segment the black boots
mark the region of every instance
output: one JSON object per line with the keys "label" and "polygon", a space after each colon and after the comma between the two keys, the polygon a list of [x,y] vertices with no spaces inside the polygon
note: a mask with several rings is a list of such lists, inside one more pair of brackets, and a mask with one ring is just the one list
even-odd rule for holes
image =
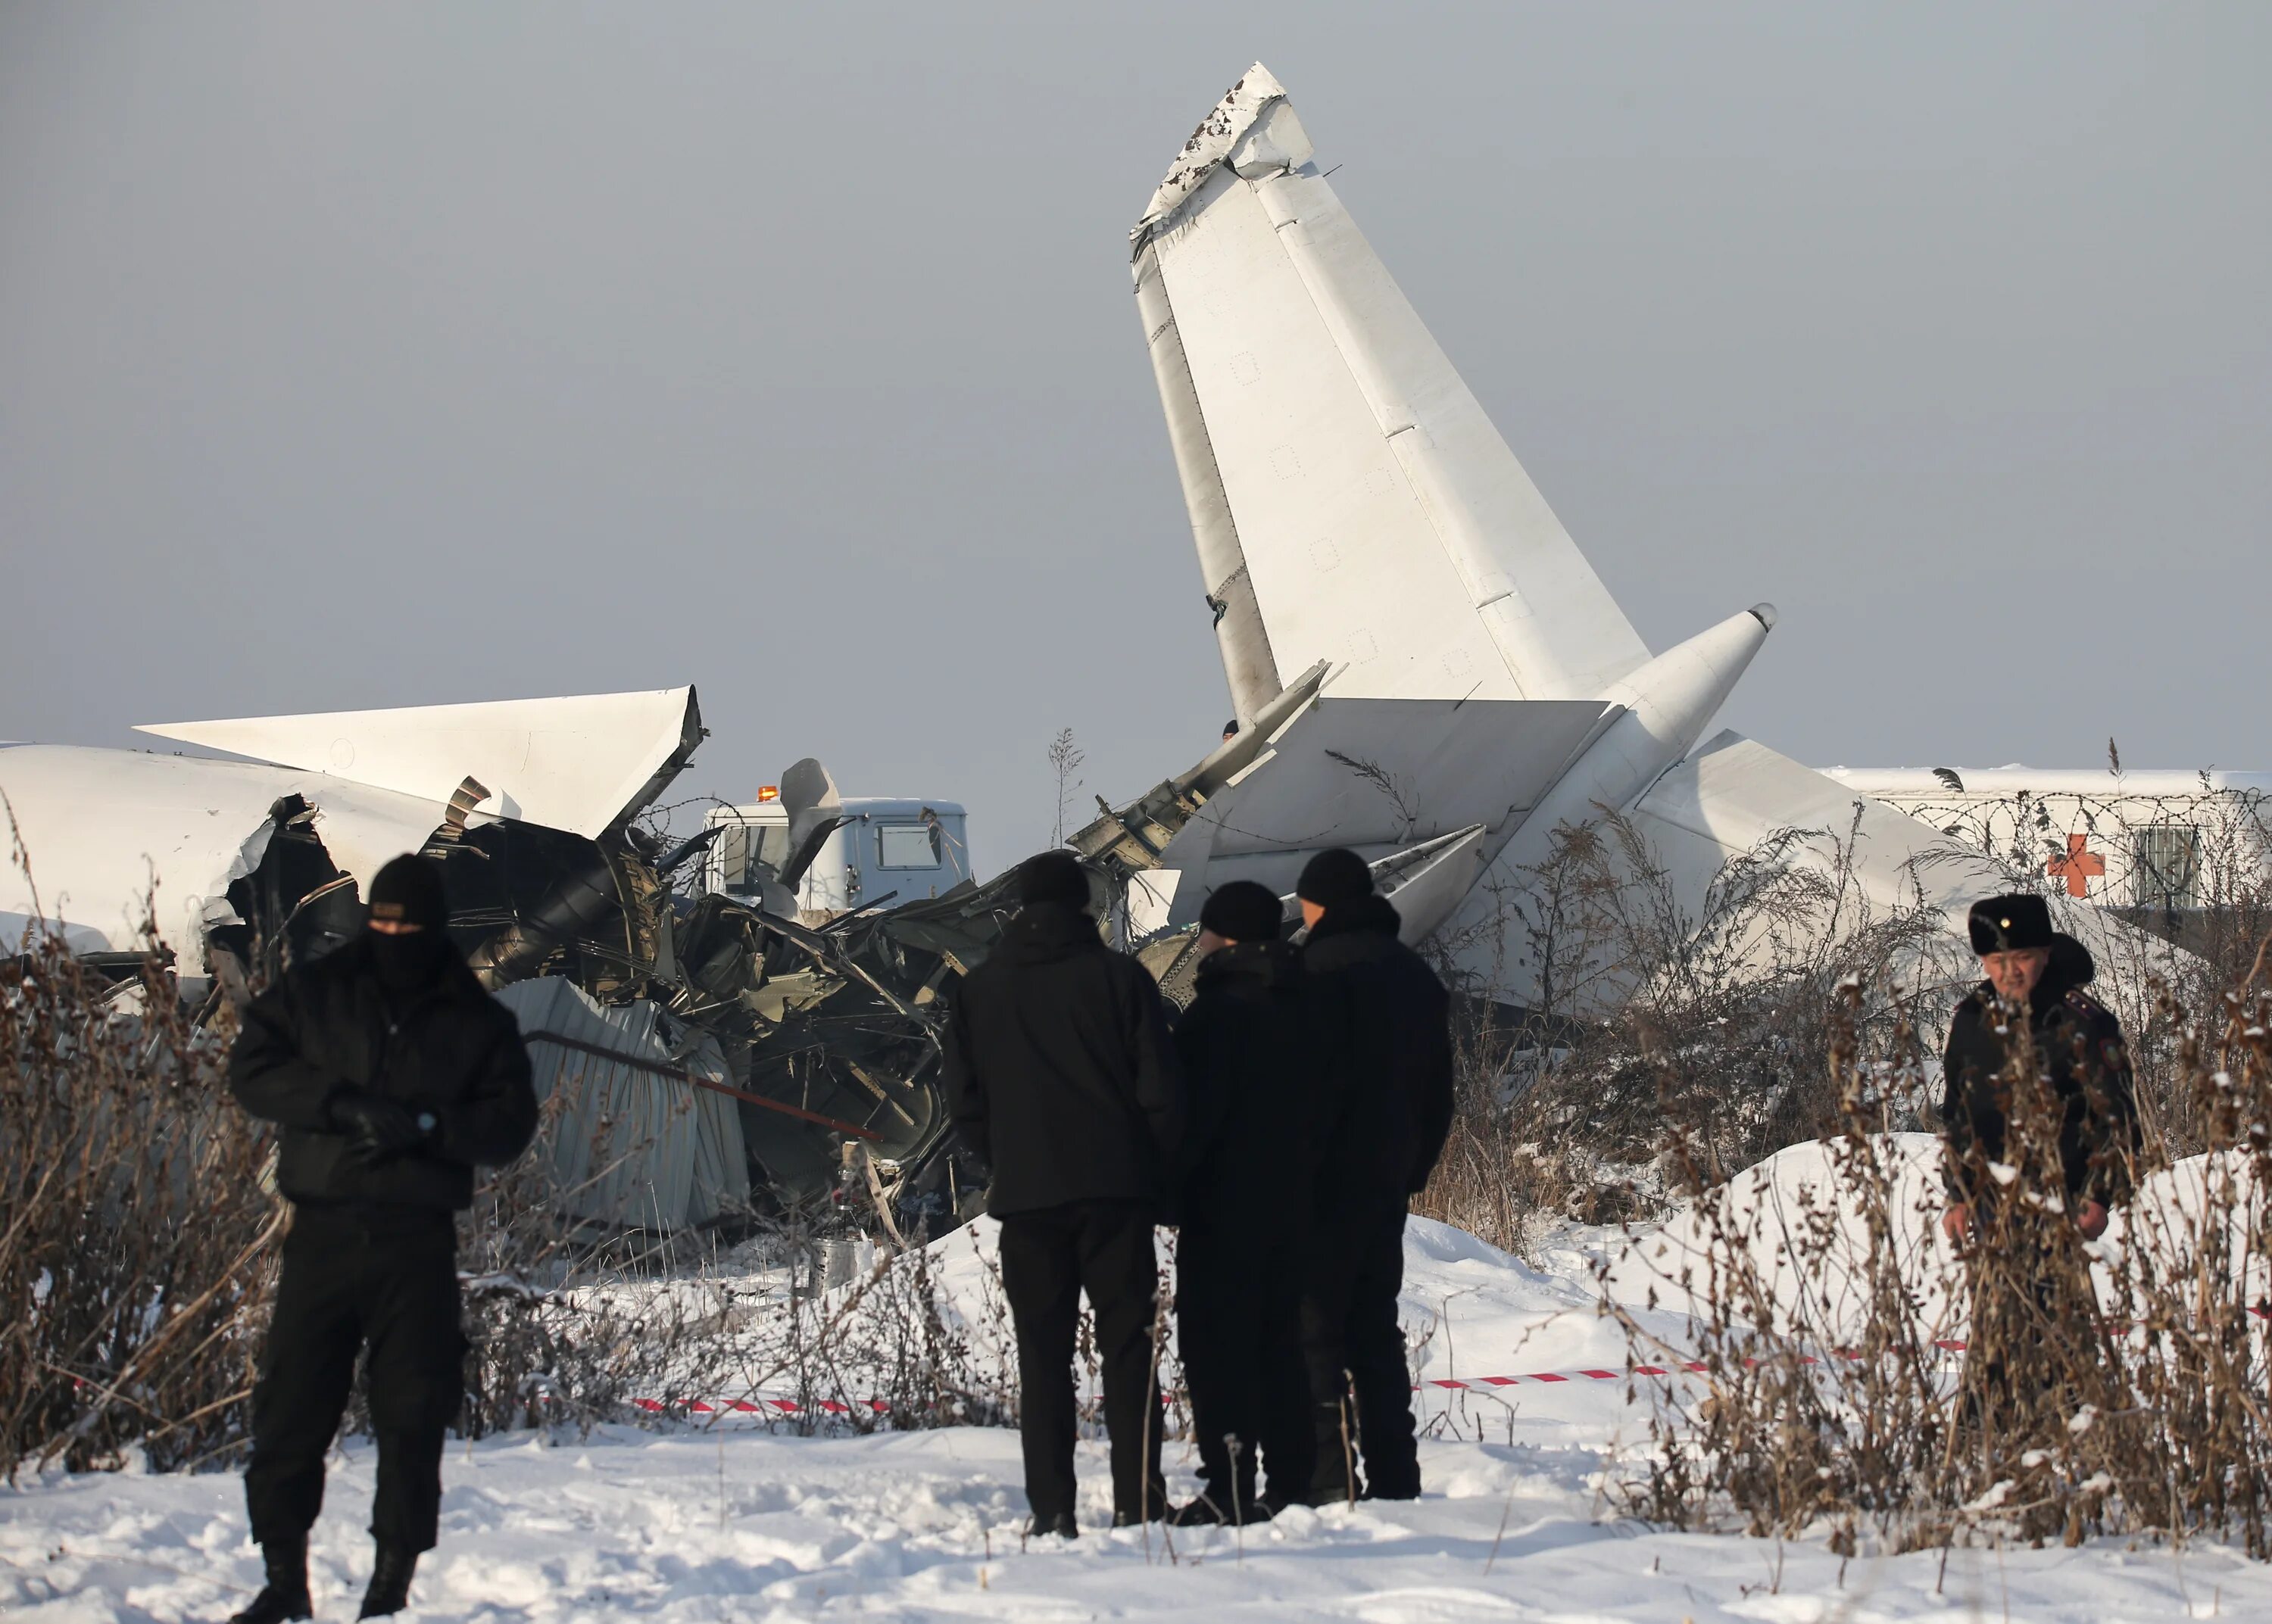
{"label": "black boots", "polygon": [[1065,1540],[1079,1538],[1079,1530],[1074,1514],[1069,1511],[1046,1516],[1037,1514],[1032,1519],[1028,1530],[1028,1538],[1038,1538],[1051,1534]]}
{"label": "black boots", "polygon": [[230,1624],[279,1624],[310,1619],[312,1611],[306,1578],[306,1540],[303,1539],[265,1545],[263,1548],[266,1582],[262,1590],[247,1607],[233,1616]]}
{"label": "black boots", "polygon": [[1170,1526],[1182,1527],[1240,1524],[1252,1525],[1270,1521],[1285,1504],[1266,1494],[1251,1498],[1242,1497],[1235,1508],[1222,1505],[1204,1491],[1192,1501],[1170,1511],[1166,1518]]}
{"label": "black boots", "polygon": [[[303,1538],[263,1546],[267,1583],[249,1606],[234,1615],[229,1624],[287,1624],[312,1618],[306,1574],[307,1545]],[[375,1567],[357,1617],[366,1619],[393,1614],[405,1607],[419,1554],[399,1546],[382,1543],[377,1546]]]}
{"label": "black boots", "polygon": [[401,1611],[407,1604],[408,1591],[419,1554],[400,1546],[383,1542],[378,1545],[373,1572],[357,1616],[360,1620],[389,1615]]}

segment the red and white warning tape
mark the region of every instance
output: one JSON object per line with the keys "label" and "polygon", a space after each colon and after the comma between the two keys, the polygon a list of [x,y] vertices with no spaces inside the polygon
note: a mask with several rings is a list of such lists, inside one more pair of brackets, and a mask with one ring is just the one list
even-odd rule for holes
{"label": "red and white warning tape", "polygon": [[[630,1400],[634,1407],[649,1414],[685,1414],[703,1416],[730,1414],[802,1413],[806,1406],[789,1398],[694,1400],[674,1403],[642,1397]],[[872,1398],[857,1406],[833,1400],[814,1400],[811,1408],[830,1414],[846,1414],[859,1407],[878,1413],[888,1413],[892,1406],[885,1401]]]}
{"label": "red and white warning tape", "polygon": [[[1431,1379],[1413,1390],[1431,1387],[1441,1389],[1502,1388],[1525,1383],[1562,1383],[1575,1381],[1616,1381],[1630,1374],[1665,1376],[1707,1369],[1702,1363],[1687,1363],[1678,1367],[1638,1366],[1632,1370],[1591,1369],[1480,1377],[1467,1380]],[[735,1414],[802,1414],[807,1407],[796,1400],[784,1397],[669,1401],[640,1397],[631,1401],[635,1408],[650,1414],[676,1414],[703,1417]],[[863,1409],[877,1413],[888,1413],[893,1406],[878,1398],[852,1404],[834,1400],[814,1400],[811,1409],[838,1416]],[[1177,1395],[1163,1392],[1162,1402],[1170,1402]]]}
{"label": "red and white warning tape", "polygon": [[[1626,1369],[1593,1368],[1483,1376],[1466,1379],[1429,1378],[1414,1388],[1415,1392],[1431,1388],[1453,1390],[1498,1389],[1526,1384],[1557,1384],[1575,1382],[1616,1382],[1630,1376],[1673,1377],[1708,1371],[1709,1365],[1700,1361],[1678,1361],[1668,1365],[1640,1364]],[[673,1401],[639,1397],[630,1402],[644,1413],[714,1417],[723,1415],[801,1415],[808,1406],[796,1400],[785,1397]],[[809,1408],[831,1415],[843,1415],[863,1409],[879,1414],[890,1412],[892,1406],[882,1399],[870,1399],[856,1404],[828,1399],[813,1400]],[[1935,1338],[1932,1346],[1951,1353],[1965,1352],[1968,1342],[1954,1338]],[[2247,1312],[2261,1320],[2272,1321],[2272,1308],[2251,1305]],[[1819,1355],[1800,1354],[1802,1364],[1822,1364]],[[1839,1356],[1852,1361],[1862,1357],[1858,1352],[1842,1351]],[[1746,1365],[1756,1367],[1761,1361],[1747,1359]],[[1162,1393],[1163,1403],[1176,1396]]]}

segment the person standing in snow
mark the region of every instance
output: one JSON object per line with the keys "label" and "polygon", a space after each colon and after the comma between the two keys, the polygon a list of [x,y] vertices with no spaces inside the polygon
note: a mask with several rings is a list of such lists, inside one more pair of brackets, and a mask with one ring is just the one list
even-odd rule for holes
{"label": "person standing in snow", "polygon": [[1315,1411],[1316,1458],[1312,1496],[1321,1504],[1364,1494],[1380,1499],[1416,1499],[1421,1490],[1408,1365],[1397,1305],[1402,1280],[1402,1239],[1409,1197],[1424,1188],[1449,1134],[1454,1094],[1448,994],[1432,969],[1399,938],[1401,919],[1393,905],[1375,893],[1368,865],[1349,850],[1320,852],[1303,870],[1297,890],[1309,934],[1303,958],[1319,994],[1346,1021],[1348,1038],[1321,1148],[1303,1307],[1303,1331]]}
{"label": "person standing in snow", "polygon": [[[2044,1355],[2044,1337],[2077,1298],[2096,1301],[2079,1260],[2059,1258],[2050,1215],[2064,1211],[2082,1240],[2096,1240],[2107,1227],[2110,1207],[2126,1198],[2141,1136],[2130,1064],[2119,1020],[2084,989],[2096,975],[2090,954],[2077,940],[2052,929],[2048,906],[2038,895],[2007,895],[1984,899],[1969,911],[1969,936],[1988,978],[1962,1002],[1954,1016],[1944,1056],[1943,1121],[1949,1204],[1942,1223],[1951,1240],[1963,1248],[1971,1280],[1964,1412],[1993,1451],[2014,1448],[2039,1408],[2022,1384],[2057,1379]],[[2007,1179],[2029,1204],[2003,1206]]]}
{"label": "person standing in snow", "polygon": [[245,1110],[281,1128],[276,1180],[294,1208],[273,1315],[252,1398],[253,1447],[245,1479],[251,1531],[265,1556],[267,1584],[233,1624],[273,1624],[311,1616],[306,1568],[308,1536],[322,1504],[325,1462],[348,1402],[358,1353],[367,1345],[370,1403],[378,1463],[371,1524],[377,1556],[359,1617],[391,1614],[404,1607],[418,1557],[437,1543],[443,1437],[463,1402],[463,1357],[454,1214],[471,1204],[475,1166],[508,1164],[527,1147],[538,1121],[529,1062],[513,1015],[484,991],[450,939],[440,864],[407,854],[386,863],[370,885],[369,927],[355,942],[292,970],[249,1005],[229,1061],[230,1088]]}
{"label": "person standing in snow", "polygon": [[[1300,950],[1281,938],[1282,905],[1276,895],[1254,882],[1233,881],[1211,893],[1200,913],[1194,998],[1174,1028],[1190,1099],[1183,1173],[1177,1187],[1177,1336],[1197,1433],[1203,1493],[1170,1516],[1177,1525],[1256,1522],[1309,1496],[1315,1453],[1308,1381],[1300,1334],[1303,1261],[1315,1180],[1315,1116],[1335,1056],[1332,1035],[1311,992]],[[1257,1496],[1258,1464],[1267,1465],[1268,1488]]]}
{"label": "person standing in snow", "polygon": [[2096,1239],[2106,1228],[2109,1207],[2126,1198],[2141,1136],[2125,1036],[2116,1017],[2085,990],[2096,974],[2091,955],[2075,938],[2054,931],[2044,898],[2022,894],[1986,898],[1970,908],[1968,933],[1987,977],[1954,1011],[1945,1050],[1942,1107],[1949,1203],[1942,1222],[1952,1240],[1962,1241],[1973,1231],[1975,1213],[1995,1197],[1987,1166],[2006,1163],[2014,1065],[2032,1058],[2060,1112],[2056,1136],[2066,1205],[2084,1239]]}
{"label": "person standing in snow", "polygon": [[1110,1438],[1116,1527],[1162,1517],[1166,1508],[1153,1336],[1159,1290],[1153,1232],[1168,1195],[1183,1115],[1183,1084],[1156,983],[1137,962],[1104,946],[1092,915],[1088,875],[1069,852],[1051,851],[1028,860],[1018,873],[1020,911],[987,960],[966,976],[952,1004],[945,1045],[945,1089],[961,1139],[990,1173],[987,1210],[1000,1221],[1000,1261],[1019,1348],[1021,1446],[1034,1532],[1076,1538],[1074,1451],[1078,1415],[1071,1368],[1082,1292],[1093,1307]]}

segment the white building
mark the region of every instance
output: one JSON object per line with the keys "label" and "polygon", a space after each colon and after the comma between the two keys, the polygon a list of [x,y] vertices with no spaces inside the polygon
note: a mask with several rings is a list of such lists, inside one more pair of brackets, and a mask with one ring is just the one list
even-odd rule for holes
{"label": "white building", "polygon": [[1932,824],[1954,843],[2063,884],[2067,895],[2115,908],[2178,912],[2227,904],[2272,879],[2272,774],[2217,771],[2056,770],[2013,764],[1992,769],[1828,768],[1826,775]]}

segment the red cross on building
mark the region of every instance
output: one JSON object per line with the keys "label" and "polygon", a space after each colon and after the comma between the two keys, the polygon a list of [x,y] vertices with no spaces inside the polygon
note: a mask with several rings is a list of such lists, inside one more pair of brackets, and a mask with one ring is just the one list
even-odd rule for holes
{"label": "red cross on building", "polygon": [[2088,850],[2088,835],[2076,833],[2066,836],[2067,848],[2066,854],[2053,856],[2047,864],[2047,873],[2065,880],[2069,896],[2076,898],[2085,898],[2089,879],[2104,875],[2106,870],[2105,860],[2102,856]]}

